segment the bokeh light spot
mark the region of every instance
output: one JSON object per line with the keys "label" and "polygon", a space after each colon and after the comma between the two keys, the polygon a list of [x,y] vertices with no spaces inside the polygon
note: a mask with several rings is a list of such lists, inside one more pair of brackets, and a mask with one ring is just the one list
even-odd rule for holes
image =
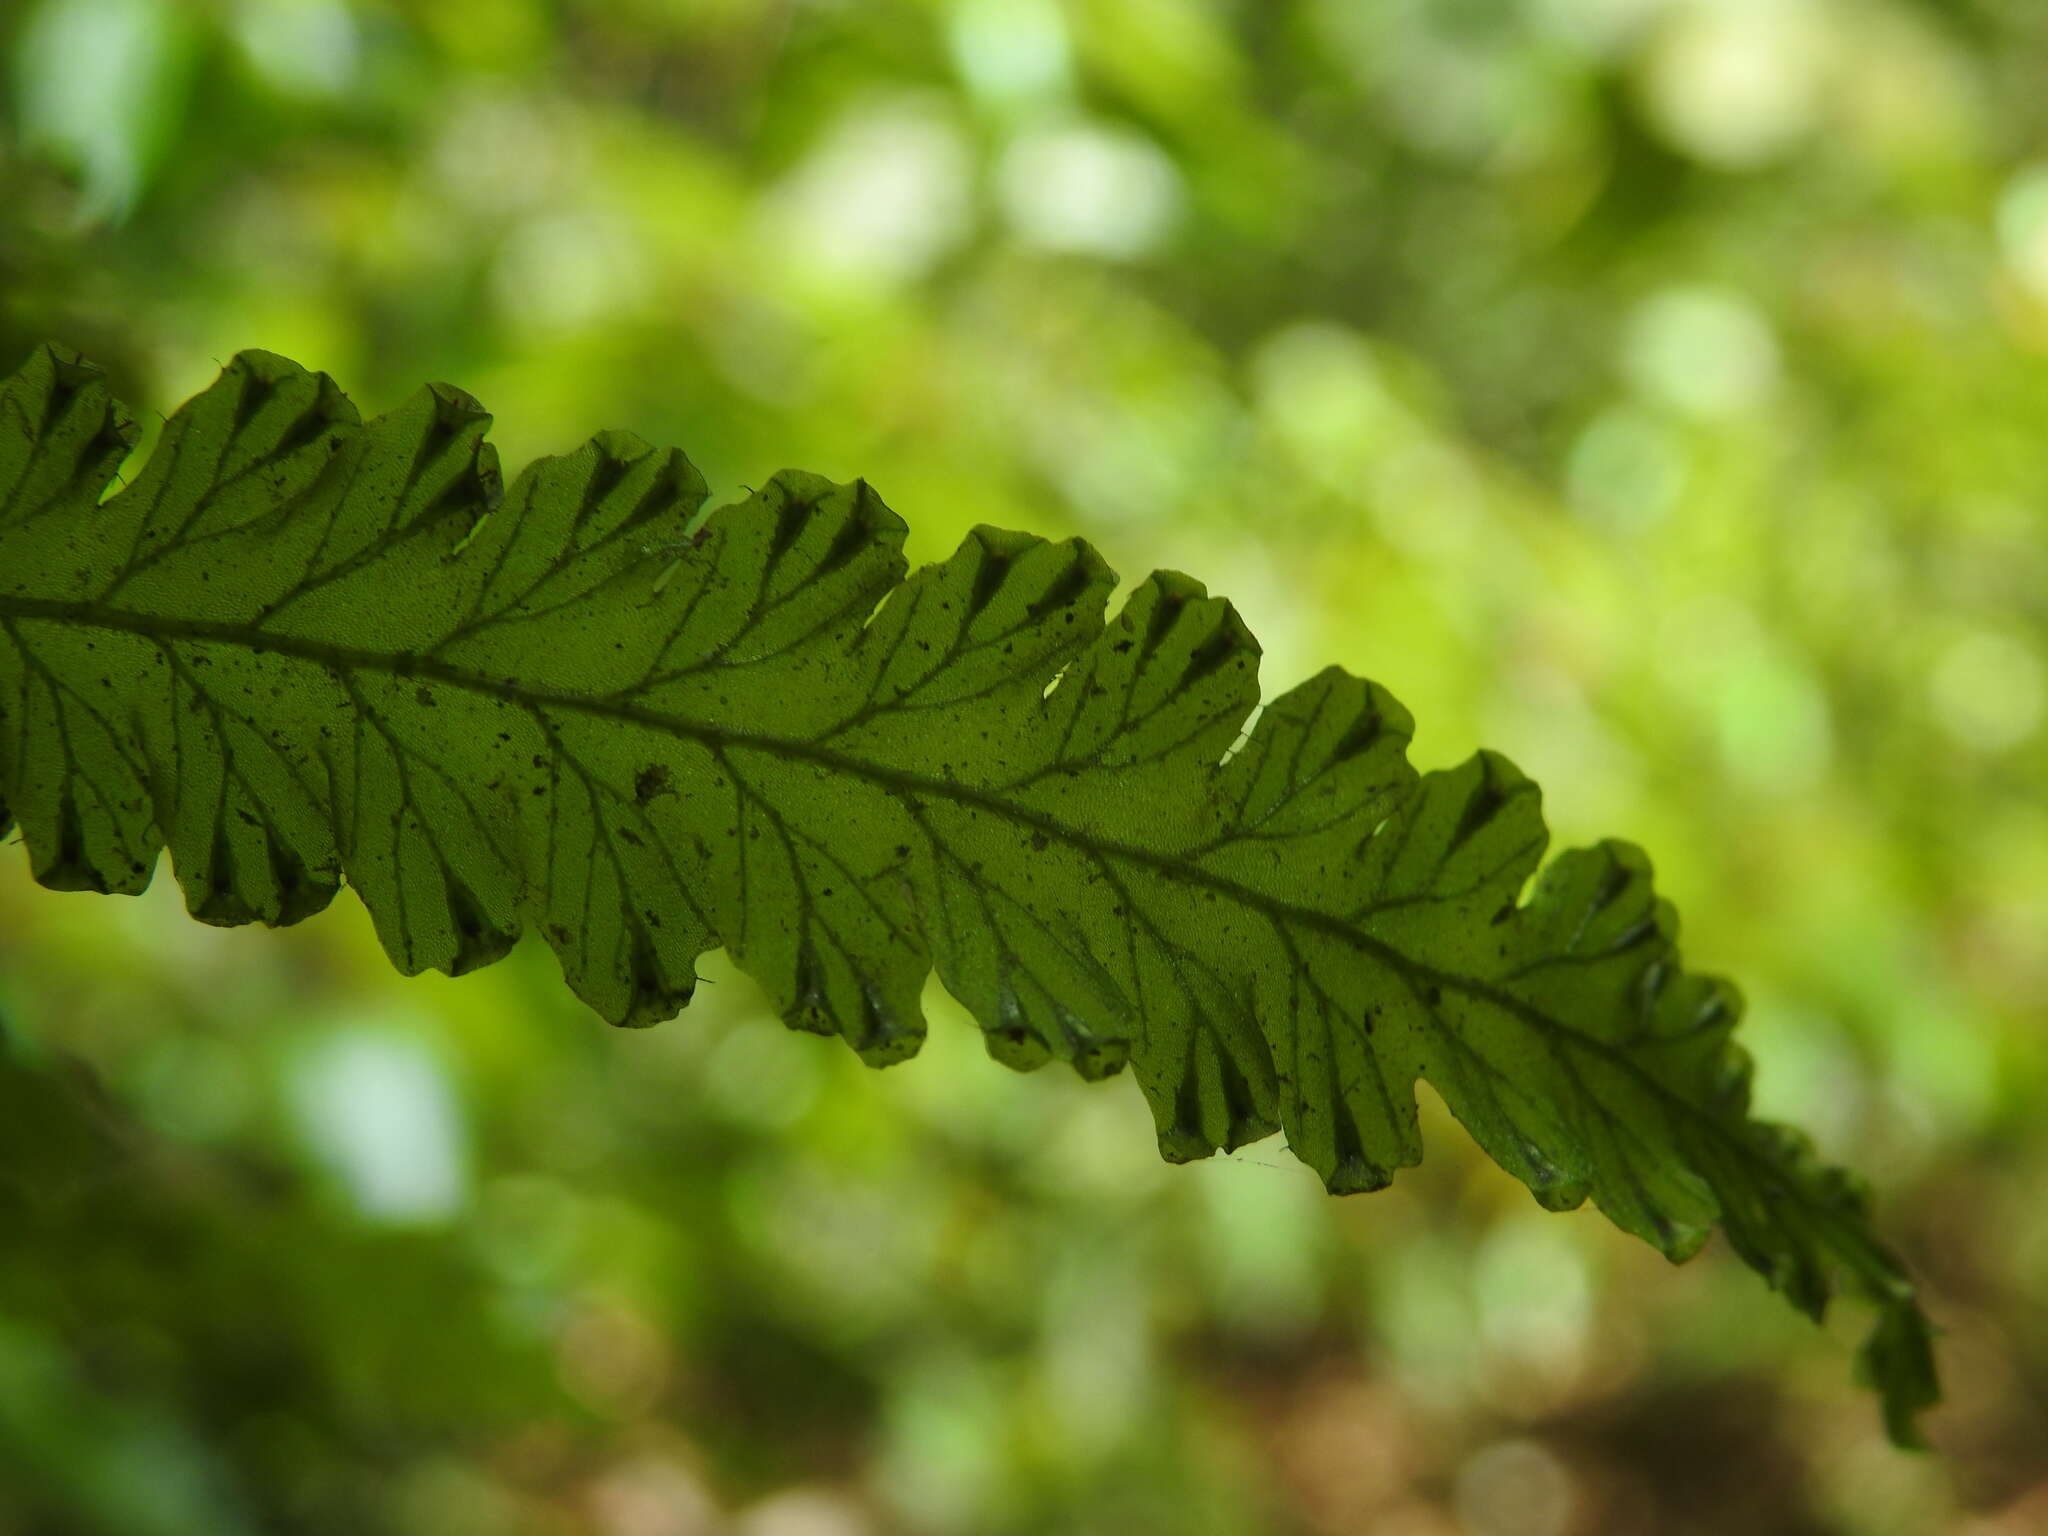
{"label": "bokeh light spot", "polygon": [[2035,164],[2020,171],[2008,182],[1997,204],[1996,227],[2001,252],[2006,265],[2034,297],[2048,303],[2048,164]]}
{"label": "bokeh light spot", "polygon": [[1571,1474],[1554,1453],[1531,1439],[1497,1441],[1468,1458],[1457,1473],[1454,1496],[1456,1510],[1466,1536],[1563,1536],[1571,1527],[1577,1499]]}
{"label": "bokeh light spot", "polygon": [[352,1026],[314,1040],[293,1065],[289,1081],[291,1105],[312,1155],[341,1183],[361,1215],[375,1221],[398,1224],[435,1222],[454,1213],[465,1200],[467,1176],[461,1112],[452,1087],[438,1060],[418,1038],[388,1026]]}
{"label": "bokeh light spot", "polygon": [[1173,163],[1150,141],[1131,131],[1092,124],[1073,123],[1034,129],[1021,136],[1005,153],[999,171],[1000,195],[1009,223],[1022,239],[1039,247],[1130,260],[1153,250],[1170,234],[1180,215],[1181,185]]}
{"label": "bokeh light spot", "polygon": [[1063,94],[1070,86],[1070,47],[1065,23],[1058,7],[1047,0],[964,0],[954,8],[947,36],[959,71],[975,94],[994,104],[1007,105]]}
{"label": "bokeh light spot", "polygon": [[2048,693],[2039,654],[2011,635],[1980,629],[1961,635],[1942,652],[1930,677],[1930,693],[1936,718],[1953,739],[1970,750],[1987,753],[2003,751],[2029,738],[2039,727]]}
{"label": "bokeh light spot", "polygon": [[1681,287],[1663,290],[1643,303],[1631,319],[1624,347],[1623,366],[1634,385],[1648,398],[1699,418],[1729,417],[1764,401],[1775,384],[1779,369],[1779,351],[1770,327],[1755,307],[1730,294],[1707,288]]}
{"label": "bokeh light spot", "polygon": [[916,280],[966,236],[971,218],[972,157],[958,129],[943,110],[915,99],[866,103],[850,110],[773,193],[764,206],[763,239],[800,270],[860,284],[889,285]]}
{"label": "bokeh light spot", "polygon": [[1574,441],[1566,465],[1566,489],[1573,507],[1589,521],[1617,532],[1635,532],[1654,525],[1668,516],[1685,486],[1688,462],[1682,437],[1669,425],[1643,409],[1618,405],[1598,414]]}
{"label": "bokeh light spot", "polygon": [[1651,117],[1676,146],[1700,161],[1731,170],[1760,166],[1788,151],[1813,128],[1822,111],[1820,39],[1794,0],[1717,0],[1675,8],[1649,52],[1645,86]]}
{"label": "bokeh light spot", "polygon": [[337,0],[244,0],[235,13],[235,30],[242,47],[257,70],[274,86],[294,94],[335,95],[347,89],[357,74],[359,48],[354,19],[348,7]]}

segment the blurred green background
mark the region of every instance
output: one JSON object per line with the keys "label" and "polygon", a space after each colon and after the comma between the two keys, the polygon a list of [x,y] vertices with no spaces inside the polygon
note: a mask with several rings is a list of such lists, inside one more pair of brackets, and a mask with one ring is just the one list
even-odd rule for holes
{"label": "blurred green background", "polygon": [[1640,840],[1687,919],[1690,959],[1743,982],[1761,1104],[1873,1179],[1880,1219],[1924,1284],[1949,1388],[1924,1459],[1892,1453],[1848,1369],[1862,1314],[1814,1331],[1719,1247],[1675,1270],[1591,1213],[1551,1217],[1477,1155],[1425,1088],[1430,1159],[1386,1193],[1336,1203],[1273,1142],[1192,1169],[1161,1166],[1134,1086],[1002,1071],[937,992],[927,1054],[884,1075],[779,1026],[717,956],[689,1014],[646,1034],[607,1032],[531,949],[462,982],[392,974],[354,901],[283,935],[201,928],[165,880],[137,902],[36,891],[13,849],[0,866],[0,1533],[869,1536],[885,1533],[1970,1533],[2048,1531],[2048,728],[2048,10],[2028,0],[590,0],[33,0],[0,9],[0,369],[47,335],[95,355],[147,420],[253,345],[329,370],[371,412],[435,377],[480,395],[511,465],[613,425],[687,448],[724,497],[787,464],[876,482],[930,560],[978,521],[1089,536],[1126,576],[1172,565],[1235,598],[1266,647],[1269,692],[1333,660],[1385,682],[1416,712],[1424,767],[1494,745],[1542,781],[1557,841]]}

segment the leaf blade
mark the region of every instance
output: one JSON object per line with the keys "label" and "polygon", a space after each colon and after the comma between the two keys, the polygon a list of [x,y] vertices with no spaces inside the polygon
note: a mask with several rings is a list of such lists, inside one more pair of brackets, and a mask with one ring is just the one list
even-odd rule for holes
{"label": "leaf blade", "polygon": [[1412,1085],[1427,1077],[1486,1152],[1555,1210],[1592,1200],[1618,1225],[1682,1260],[1719,1224],[1742,1257],[1812,1316],[1845,1287],[1878,1304],[1881,1322],[1861,1357],[1902,1443],[1935,1390],[1927,1330],[1900,1266],[1875,1239],[1863,1191],[1788,1131],[1750,1120],[1734,988],[1681,969],[1674,917],[1639,850],[1612,842],[1550,859],[1536,787],[1497,753],[1422,775],[1405,758],[1413,720],[1382,688],[1331,669],[1258,708],[1258,646],[1230,605],[1179,573],[1154,573],[1109,617],[1113,575],[1087,545],[976,528],[948,561],[905,577],[901,522],[868,487],[791,472],[697,522],[706,487],[686,458],[613,433],[501,483],[477,402],[442,385],[365,424],[328,380],[269,354],[243,354],[176,416],[137,482],[102,502],[126,419],[85,364],[46,348],[0,389],[0,794],[44,883],[136,891],[165,845],[194,915],[216,923],[297,921],[351,883],[400,969],[472,970],[538,927],[576,992],[613,1023],[650,1024],[688,1002],[697,954],[722,944],[796,1027],[839,1035],[877,1066],[918,1048],[922,981],[934,967],[1011,1066],[1065,1059],[1087,1078],[1132,1068],[1169,1160],[1196,1158],[1279,1130],[1335,1193],[1378,1188],[1422,1156]]}

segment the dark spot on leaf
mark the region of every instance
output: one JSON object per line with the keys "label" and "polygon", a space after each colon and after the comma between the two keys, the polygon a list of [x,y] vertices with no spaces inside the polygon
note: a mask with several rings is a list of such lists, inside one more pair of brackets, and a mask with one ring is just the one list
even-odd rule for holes
{"label": "dark spot on leaf", "polygon": [[1482,775],[1469,796],[1458,821],[1448,841],[1447,851],[1454,850],[1493,818],[1505,802],[1505,795],[1492,781],[1490,775]]}
{"label": "dark spot on leaf", "polygon": [[[1090,559],[1088,548],[1077,539],[1069,544],[1075,557],[1052,583],[1045,594],[1027,606],[1028,617],[1035,622],[1053,611],[1071,606],[1085,594],[1092,578],[1095,562]],[[1072,623],[1076,615],[1070,612],[1066,616],[1066,621]]]}
{"label": "dark spot on leaf", "polygon": [[444,968],[451,975],[460,975],[493,963],[508,953],[516,937],[492,922],[474,894],[464,882],[451,874],[445,877],[449,914],[456,938],[456,951]]}
{"label": "dark spot on leaf", "polygon": [[593,506],[607,498],[623,479],[634,461],[621,459],[599,448],[595,455],[591,473],[582,497],[586,506]]}
{"label": "dark spot on leaf", "polygon": [[640,769],[635,778],[635,800],[641,806],[645,806],[658,796],[675,794],[670,770],[664,765],[650,764]]}
{"label": "dark spot on leaf", "polygon": [[234,413],[231,434],[238,436],[245,430],[249,423],[274,396],[276,388],[275,381],[238,365],[237,371],[241,373],[241,389]]}
{"label": "dark spot on leaf", "polygon": [[1013,562],[1009,554],[984,548],[980,564],[975,572],[973,586],[967,605],[968,616],[978,615],[990,603],[1006,582],[1013,567]]}
{"label": "dark spot on leaf", "polygon": [[848,565],[874,541],[874,530],[864,519],[850,517],[836,535],[816,573],[820,577],[833,573]]}
{"label": "dark spot on leaf", "polygon": [[1241,658],[1241,646],[1250,638],[1234,615],[1227,610],[1225,620],[1212,635],[1194,650],[1182,678],[1183,685],[1198,681],[1217,671],[1228,661],[1235,657]]}
{"label": "dark spot on leaf", "polygon": [[[107,892],[108,888],[105,878],[89,861],[84,850],[84,829],[76,803],[68,791],[68,784],[59,808],[56,856],[35,869],[35,878],[47,888],[55,890]],[[140,865],[135,865],[134,871],[140,874]]]}
{"label": "dark spot on leaf", "polygon": [[1383,721],[1377,713],[1365,712],[1355,719],[1332,753],[1332,762],[1342,762],[1366,752],[1381,737]]}

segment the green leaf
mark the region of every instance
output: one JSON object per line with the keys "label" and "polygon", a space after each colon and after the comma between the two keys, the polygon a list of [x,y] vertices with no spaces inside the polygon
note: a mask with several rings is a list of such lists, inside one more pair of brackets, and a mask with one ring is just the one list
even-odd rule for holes
{"label": "green leaf", "polygon": [[252,351],[173,417],[135,483],[100,499],[133,434],[95,370],[46,347],[0,391],[0,802],[19,820],[37,880],[56,888],[138,892],[165,844],[193,915],[212,923],[295,923],[351,883],[400,969],[462,972],[500,958],[529,923],[551,944],[574,991],[614,1024],[650,1024],[688,1002],[698,954],[722,944],[796,1027],[841,1036],[876,1066],[917,1050],[922,983],[933,966],[1012,1067],[1061,1059],[1092,1079],[1130,1065],[1153,1111],[1163,1155],[1185,1161],[1280,1130],[1335,1193],[1377,1189],[1422,1156],[1413,1083],[1426,1077],[1485,1150],[1553,1210],[1592,1200],[1618,1225],[1681,1261],[1719,1224],[1741,1256],[1814,1318],[1844,1288],[1881,1309],[1862,1361],[1901,1443],[1936,1393],[1926,1327],[1900,1266],[1873,1236],[1865,1192],[1787,1129],[1751,1120],[1734,988],[1680,968],[1675,921],[1638,849],[1612,841],[1550,860],[1536,786],[1494,753],[1420,776],[1405,759],[1412,719],[1382,688],[1331,669],[1256,708],[1258,646],[1229,605],[1181,574],[1155,573],[1106,621],[1113,575],[1089,546],[978,527],[946,562],[905,575],[901,522],[869,488],[792,472],[698,522],[707,487],[685,458],[613,432],[529,467],[503,491],[477,403],[438,385],[366,425],[328,378]]}

